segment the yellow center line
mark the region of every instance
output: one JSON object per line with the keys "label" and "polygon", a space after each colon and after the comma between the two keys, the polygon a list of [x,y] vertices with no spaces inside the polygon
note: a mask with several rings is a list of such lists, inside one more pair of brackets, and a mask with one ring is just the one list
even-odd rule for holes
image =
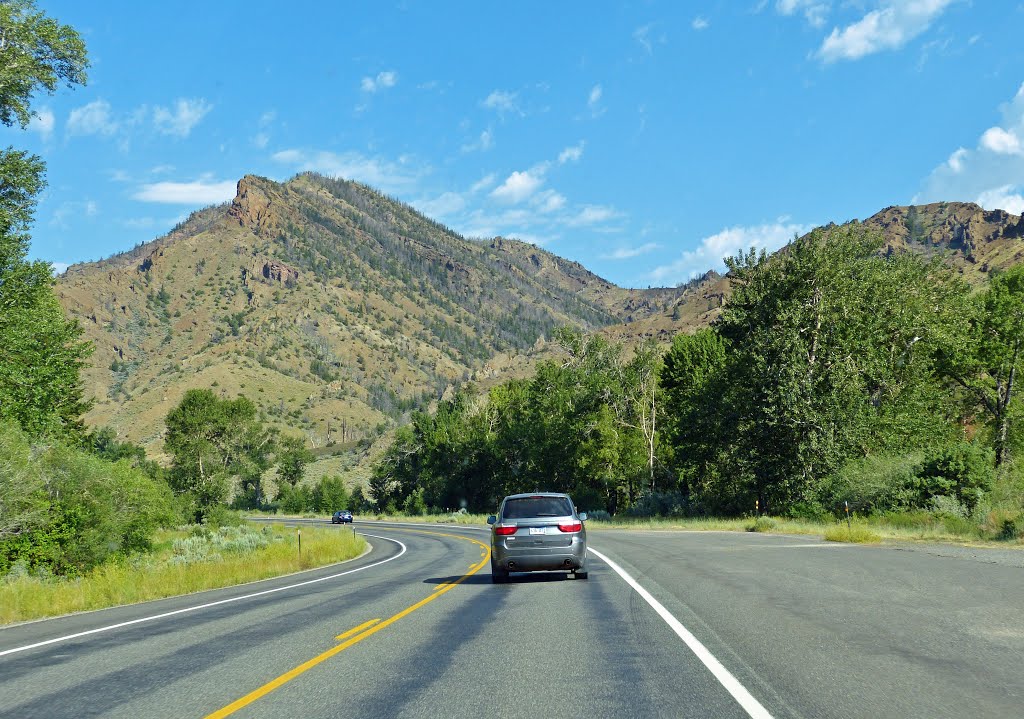
{"label": "yellow center line", "polygon": [[380,617],[368,621],[335,637],[336,640],[342,640],[359,633],[360,632],[381,621]]}
{"label": "yellow center line", "polygon": [[487,550],[482,561],[469,567],[469,571],[457,579],[439,586],[431,595],[408,607],[384,621],[371,620],[335,638],[340,639],[347,636],[347,640],[290,670],[230,704],[206,716],[205,719],[221,719],[230,715],[261,698],[312,668],[417,610],[463,582],[484,567],[489,558],[490,548],[478,540],[463,536],[422,530],[403,529],[398,530],[464,539],[477,544]]}

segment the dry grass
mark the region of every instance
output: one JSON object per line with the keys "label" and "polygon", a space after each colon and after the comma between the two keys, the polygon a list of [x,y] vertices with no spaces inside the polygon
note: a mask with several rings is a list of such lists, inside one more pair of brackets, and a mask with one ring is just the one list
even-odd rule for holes
{"label": "dry grass", "polygon": [[356,557],[366,549],[365,540],[351,532],[316,528],[303,528],[301,558],[298,553],[297,532],[276,524],[266,528],[266,535],[270,540],[268,546],[248,552],[223,552],[211,555],[209,559],[185,562],[175,559],[174,540],[189,537],[191,533],[182,531],[164,532],[157,538],[157,550],[151,554],[101,566],[80,578],[65,580],[19,577],[0,582],[0,625],[163,598],[245,583],[331,564]]}

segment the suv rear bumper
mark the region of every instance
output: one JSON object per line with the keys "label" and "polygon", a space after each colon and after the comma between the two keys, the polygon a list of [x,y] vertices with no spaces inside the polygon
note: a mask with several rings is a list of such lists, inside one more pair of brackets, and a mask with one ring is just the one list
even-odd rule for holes
{"label": "suv rear bumper", "polygon": [[576,538],[570,546],[549,549],[528,547],[509,549],[497,543],[492,547],[492,557],[494,565],[505,570],[517,572],[566,570],[577,570],[585,568],[587,557],[586,544],[584,540]]}

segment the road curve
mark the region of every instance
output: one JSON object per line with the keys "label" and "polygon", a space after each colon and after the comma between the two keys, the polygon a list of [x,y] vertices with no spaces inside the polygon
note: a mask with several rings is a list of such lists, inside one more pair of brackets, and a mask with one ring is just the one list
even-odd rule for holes
{"label": "road curve", "polygon": [[[370,554],[342,565],[228,589],[0,629],[0,717],[304,716],[421,717],[429,716],[746,717],[752,714],[636,590],[603,561],[593,561],[588,581],[545,575],[523,575],[507,585],[490,584],[485,532],[479,528],[357,523],[374,547]],[[747,534],[591,531],[591,544],[633,578],[752,696],[768,717],[1001,717],[1018,715],[1024,693],[1024,620],[1019,609],[1024,590],[1024,569],[965,558],[822,543],[814,539]]]}

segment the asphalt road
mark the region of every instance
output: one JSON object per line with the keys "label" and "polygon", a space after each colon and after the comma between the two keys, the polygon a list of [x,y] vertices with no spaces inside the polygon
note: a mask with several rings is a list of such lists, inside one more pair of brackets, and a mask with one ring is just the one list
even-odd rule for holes
{"label": "asphalt road", "polygon": [[486,553],[487,533],[477,528],[356,524],[373,545],[373,552],[343,565],[229,589],[0,629],[0,718],[61,717],[466,717],[1024,717],[1024,570],[1014,554],[973,550],[940,551],[826,544],[809,538],[753,534],[591,531],[589,543],[647,591],[660,613],[606,561],[592,561],[588,581],[553,575],[519,575],[509,584],[491,585]]}

